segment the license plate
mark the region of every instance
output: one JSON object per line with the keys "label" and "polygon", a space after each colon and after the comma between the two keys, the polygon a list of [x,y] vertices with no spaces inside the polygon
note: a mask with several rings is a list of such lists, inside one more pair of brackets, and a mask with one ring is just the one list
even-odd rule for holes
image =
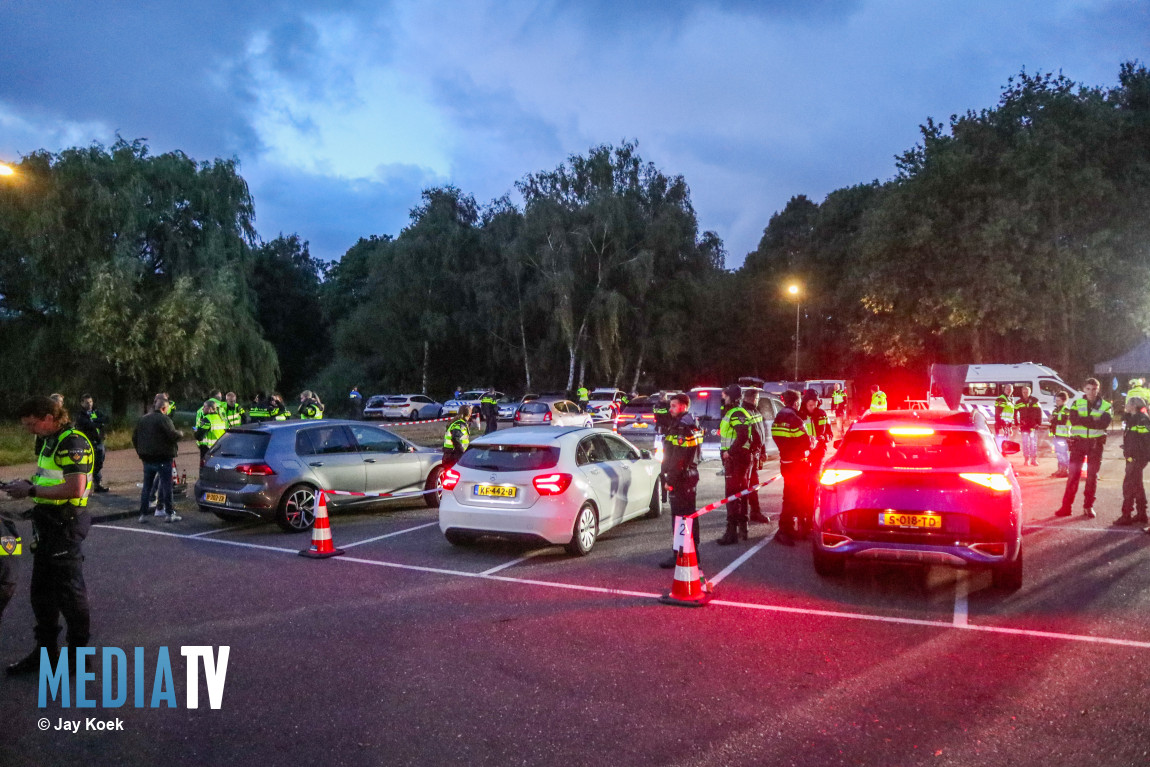
{"label": "license plate", "polygon": [[509,486],[476,485],[474,489],[474,494],[478,496],[485,496],[513,498],[517,497],[518,488]]}
{"label": "license plate", "polygon": [[205,493],[205,501],[209,503],[219,503],[221,504],[226,503],[227,498],[225,494]]}
{"label": "license plate", "polygon": [[640,429],[644,429],[648,428],[648,424],[644,423],[634,423],[632,428]]}
{"label": "license plate", "polygon": [[879,524],[883,526],[889,526],[905,528],[928,529],[942,529],[942,516],[935,514],[919,514],[884,512],[879,515]]}

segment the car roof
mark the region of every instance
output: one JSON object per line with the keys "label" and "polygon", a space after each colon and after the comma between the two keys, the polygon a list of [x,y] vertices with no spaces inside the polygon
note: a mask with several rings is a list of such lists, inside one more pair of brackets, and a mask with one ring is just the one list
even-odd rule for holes
{"label": "car roof", "polygon": [[303,427],[316,427],[340,425],[349,426],[367,426],[373,428],[384,428],[376,423],[369,423],[357,420],[341,419],[305,419],[301,420],[274,421],[268,421],[257,423],[251,423],[228,430],[235,432],[266,432],[285,431]]}
{"label": "car roof", "polygon": [[890,411],[872,412],[866,414],[856,422],[854,428],[874,428],[878,429],[901,425],[920,425],[958,429],[979,429],[973,412],[954,410],[888,410]]}
{"label": "car roof", "polygon": [[486,444],[550,444],[574,435],[597,433],[613,434],[610,430],[599,428],[550,426],[528,426],[501,430],[472,439],[469,445]]}
{"label": "car roof", "polygon": [[550,404],[563,401],[570,402],[571,400],[561,395],[542,395],[528,402],[538,402]]}

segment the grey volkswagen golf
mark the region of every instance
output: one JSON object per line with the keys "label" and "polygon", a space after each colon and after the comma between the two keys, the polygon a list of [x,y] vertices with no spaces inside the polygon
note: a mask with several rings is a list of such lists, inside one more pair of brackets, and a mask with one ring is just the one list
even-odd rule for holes
{"label": "grey volkswagen golf", "polygon": [[[229,430],[209,452],[194,490],[200,508],[225,519],[260,518],[273,519],[287,532],[305,532],[313,526],[315,494],[318,489],[360,492],[405,493],[438,489],[442,471],[440,450],[418,446],[384,429],[356,421],[326,420],[259,423]],[[329,510],[361,503],[378,503],[379,499],[329,495]],[[440,493],[430,492],[423,496],[428,507],[438,507]]]}

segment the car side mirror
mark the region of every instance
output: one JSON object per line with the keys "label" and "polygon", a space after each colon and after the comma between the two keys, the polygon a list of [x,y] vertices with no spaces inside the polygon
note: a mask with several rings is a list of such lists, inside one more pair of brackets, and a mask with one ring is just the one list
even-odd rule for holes
{"label": "car side mirror", "polygon": [[1001,452],[1004,456],[1019,453],[1022,448],[1018,442],[1008,440],[1004,440],[1001,448]]}
{"label": "car side mirror", "polygon": [[832,444],[835,449],[838,449],[842,444],[843,440],[841,439],[835,439]]}
{"label": "car side mirror", "polygon": [[652,455],[650,451],[646,449],[641,449],[640,454],[642,459],[651,459]]}

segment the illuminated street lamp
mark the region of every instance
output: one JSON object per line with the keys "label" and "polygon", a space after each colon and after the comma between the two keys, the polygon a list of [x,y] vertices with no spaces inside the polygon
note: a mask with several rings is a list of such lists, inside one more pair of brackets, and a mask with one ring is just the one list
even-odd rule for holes
{"label": "illuminated street lamp", "polygon": [[797,283],[793,283],[788,286],[787,291],[790,295],[796,299],[796,319],[795,342],[795,366],[794,381],[799,382],[799,351],[800,309],[801,305],[800,292],[800,287]]}

